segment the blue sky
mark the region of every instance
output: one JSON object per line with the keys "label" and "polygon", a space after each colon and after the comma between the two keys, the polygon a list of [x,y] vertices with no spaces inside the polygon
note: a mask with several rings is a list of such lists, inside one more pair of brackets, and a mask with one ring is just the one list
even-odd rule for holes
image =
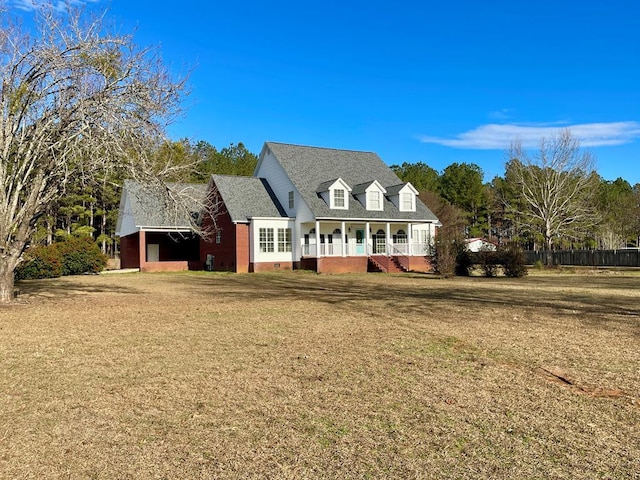
{"label": "blue sky", "polygon": [[[640,3],[632,0],[478,1],[347,1],[300,2],[282,1],[153,1],[95,0],[88,2],[91,9],[109,9],[109,18],[122,33],[136,29],[137,44],[160,46],[164,60],[177,75],[191,69],[191,93],[185,104],[186,112],[170,129],[171,138],[189,137],[223,147],[240,141],[257,154],[265,140],[376,152],[389,164],[423,162],[440,171],[453,162],[477,163],[484,171],[486,180],[504,173],[505,149],[516,136],[532,147],[559,128],[569,128],[597,158],[597,171],[606,179],[624,178],[633,184],[640,183]],[[34,0],[11,0],[13,10],[29,16]]]}

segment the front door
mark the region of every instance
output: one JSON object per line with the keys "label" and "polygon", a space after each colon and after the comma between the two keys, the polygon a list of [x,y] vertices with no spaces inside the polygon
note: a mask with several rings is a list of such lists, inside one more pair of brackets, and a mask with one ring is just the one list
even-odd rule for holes
{"label": "front door", "polygon": [[356,255],[364,255],[365,253],[365,230],[363,229],[356,229]]}

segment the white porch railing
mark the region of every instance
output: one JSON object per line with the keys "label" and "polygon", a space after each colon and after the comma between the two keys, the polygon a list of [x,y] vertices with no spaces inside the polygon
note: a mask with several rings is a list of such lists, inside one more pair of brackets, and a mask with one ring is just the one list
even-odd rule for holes
{"label": "white porch railing", "polygon": [[354,240],[344,244],[339,242],[333,243],[321,243],[319,246],[319,256],[317,245],[313,243],[306,244],[302,242],[301,247],[302,257],[310,257],[353,256],[368,256],[374,254],[378,255],[397,256],[424,256],[433,254],[433,248],[429,245],[418,243],[408,243],[374,244],[371,242],[367,244],[358,244]]}

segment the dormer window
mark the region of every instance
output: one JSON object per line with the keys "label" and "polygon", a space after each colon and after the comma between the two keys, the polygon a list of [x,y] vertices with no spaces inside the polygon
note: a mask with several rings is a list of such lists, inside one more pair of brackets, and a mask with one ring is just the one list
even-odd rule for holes
{"label": "dormer window", "polygon": [[386,190],[376,179],[368,182],[362,183],[354,186],[352,192],[356,199],[369,211],[384,211],[384,194],[386,194]]}
{"label": "dormer window", "polygon": [[381,192],[377,190],[374,190],[367,192],[367,204],[368,202],[367,209],[370,210],[377,211],[381,210]]}
{"label": "dormer window", "polygon": [[350,186],[340,178],[326,182],[319,185],[316,191],[323,200],[328,204],[330,209],[338,209],[345,210],[349,209],[349,201],[350,193],[352,190]]}
{"label": "dormer window", "polygon": [[416,197],[419,193],[409,182],[388,187],[387,186],[388,197],[400,212],[416,212]]}
{"label": "dormer window", "polygon": [[414,205],[415,195],[411,192],[401,192],[401,202],[400,211],[415,211],[415,203]]}

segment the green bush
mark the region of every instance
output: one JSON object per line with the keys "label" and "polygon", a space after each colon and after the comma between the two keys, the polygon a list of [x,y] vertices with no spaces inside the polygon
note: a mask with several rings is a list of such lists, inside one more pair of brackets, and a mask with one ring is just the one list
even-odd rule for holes
{"label": "green bush", "polygon": [[90,237],[68,237],[63,241],[53,245],[59,250],[62,257],[62,275],[75,275],[89,273],[97,273],[103,270],[107,264],[107,259],[98,246]]}
{"label": "green bush", "polygon": [[61,254],[57,248],[51,248],[54,246],[37,246],[29,249],[25,254],[25,257],[22,263],[16,268],[15,277],[18,280],[52,278],[56,278],[61,276],[63,271],[62,264],[62,258]]}
{"label": "green bush", "polygon": [[89,273],[98,273],[106,267],[107,257],[101,252],[99,247],[88,237],[68,237],[63,241],[47,246],[38,246],[30,248],[25,254],[25,259],[17,268],[15,274],[16,280],[55,278],[65,275],[75,275]]}

